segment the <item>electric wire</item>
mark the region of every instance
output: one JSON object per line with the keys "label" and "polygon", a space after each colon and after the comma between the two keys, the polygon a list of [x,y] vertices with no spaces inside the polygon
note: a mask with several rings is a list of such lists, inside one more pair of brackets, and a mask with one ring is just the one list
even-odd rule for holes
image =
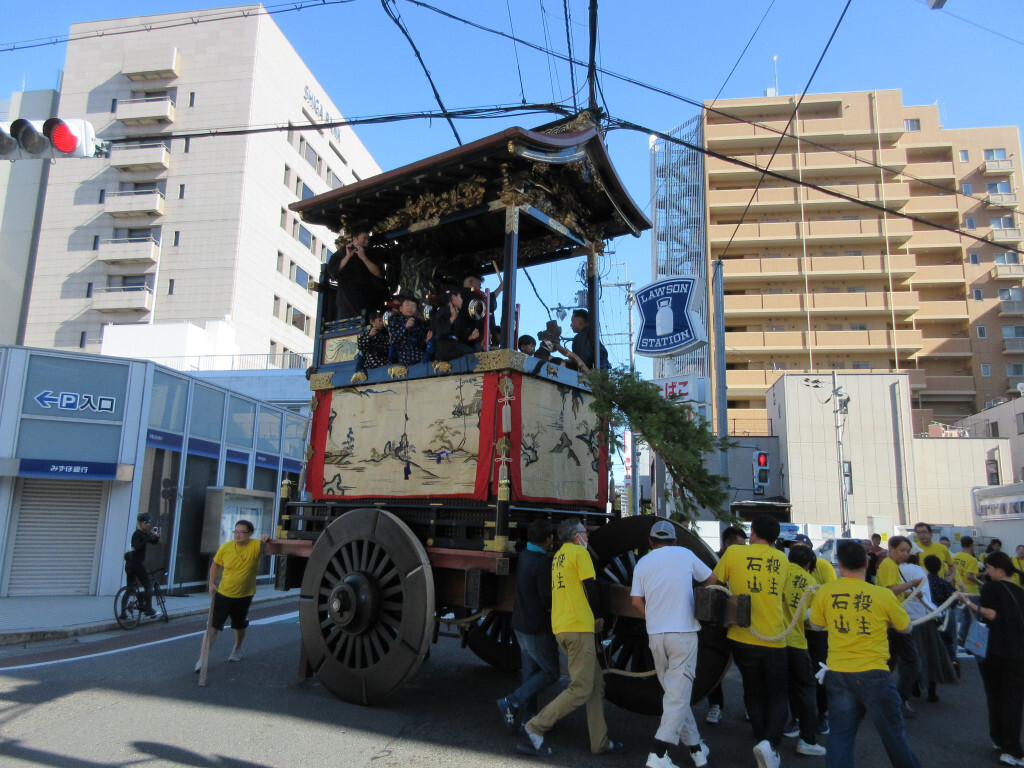
{"label": "electric wire", "polygon": [[[944,8],[940,8],[940,12],[976,28],[990,33],[996,36],[1008,41],[1024,47],[1024,40],[1011,37],[1006,34],[982,25],[969,19],[959,16]],[[928,5],[928,0],[917,0],[923,4]]]}
{"label": "electric wire", "polygon": [[574,68],[575,67],[574,60],[571,34],[570,29],[571,22],[568,3],[568,0],[563,0],[563,6],[564,14],[569,67],[571,89],[573,93],[573,101],[574,107],[578,109],[578,105],[575,98],[576,90]]}
{"label": "electric wire", "polygon": [[[526,104],[525,92],[519,58],[518,51],[518,44],[513,41],[513,45],[519,82],[520,86],[522,103]],[[506,0],[506,5],[510,26],[510,30],[515,37],[515,33],[510,6],[510,0]]]}
{"label": "electric wire", "polygon": [[[547,65],[552,94],[552,100],[557,100],[555,85],[555,81],[558,80],[558,92],[561,93],[561,83],[558,77],[557,69],[552,64],[553,57],[549,54],[544,58]],[[549,15],[544,6],[544,0],[539,0],[541,14],[542,30],[546,48],[550,50],[552,47],[551,37],[547,18]]]}
{"label": "electric wire", "polygon": [[[787,133],[795,120],[804,99],[830,47],[853,0],[847,0],[842,12],[819,57],[791,114],[783,131]],[[765,177],[767,170],[776,156],[785,138],[780,136],[761,174],[751,193],[750,197],[734,228],[731,236],[719,258],[724,259],[749,210]]]}

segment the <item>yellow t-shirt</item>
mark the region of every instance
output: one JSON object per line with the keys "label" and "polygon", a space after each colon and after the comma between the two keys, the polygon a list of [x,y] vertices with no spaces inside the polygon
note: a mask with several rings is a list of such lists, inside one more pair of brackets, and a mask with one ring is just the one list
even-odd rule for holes
{"label": "yellow t-shirt", "polygon": [[972,554],[962,551],[953,557],[953,561],[956,571],[956,579],[963,584],[965,593],[970,594],[980,594],[979,586],[967,578],[968,574],[978,577],[979,571],[979,565],[978,561]]}
{"label": "yellow t-shirt", "polygon": [[[790,623],[803,595],[810,586],[819,583],[814,575],[797,566],[790,564],[789,573],[784,590],[783,615],[786,626]],[[802,616],[796,623],[794,629],[786,638],[786,646],[799,649],[807,649],[807,643],[805,629],[805,621]],[[805,601],[801,613],[805,614],[810,605],[810,601]]]}
{"label": "yellow t-shirt", "polygon": [[257,539],[251,539],[244,547],[238,547],[233,540],[221,545],[214,557],[214,562],[223,567],[220,584],[217,591],[226,597],[237,598],[250,596],[255,594],[261,542]]}
{"label": "yellow t-shirt", "polygon": [[922,551],[919,555],[919,563],[922,568],[924,567],[924,560],[926,556],[933,555],[937,556],[943,564],[939,574],[941,577],[946,578],[949,569],[953,564],[953,557],[946,546],[938,542],[933,541],[928,547],[924,547],[918,543]]}
{"label": "yellow t-shirt", "polygon": [[552,629],[554,634],[570,632],[586,632],[593,633],[595,629],[595,618],[585,594],[582,584],[584,580],[596,577],[593,562],[586,548],[572,543],[564,543],[553,558],[551,579],[552,587]]}
{"label": "yellow t-shirt", "polygon": [[[886,557],[880,562],[876,575],[876,585],[880,587],[888,588],[894,585],[905,583],[900,573],[898,565],[893,561],[891,557]],[[906,595],[904,592],[899,595],[892,594],[900,601],[904,600]]]}
{"label": "yellow t-shirt", "polygon": [[907,628],[911,620],[891,590],[856,579],[843,577],[820,588],[815,595],[811,608],[810,620],[813,624],[824,627],[828,633],[828,668],[837,672],[862,672],[872,670],[886,670],[889,653],[887,630],[890,624],[898,630]]}
{"label": "yellow t-shirt", "polygon": [[[751,595],[751,628],[766,636],[774,636],[781,633],[786,625],[783,619],[782,599],[788,573],[789,563],[781,552],[767,544],[749,544],[745,546],[729,547],[715,567],[714,574],[735,595]],[[727,635],[730,639],[747,644],[780,648],[785,646],[785,639],[771,642],[759,639],[751,633],[751,629],[733,625],[729,627]]]}
{"label": "yellow t-shirt", "polygon": [[1011,560],[1018,573],[1012,574],[1011,581],[1021,587],[1021,572],[1024,571],[1024,559],[1013,557]]}
{"label": "yellow t-shirt", "polygon": [[818,583],[823,585],[835,581],[838,577],[834,567],[829,561],[819,557],[816,562],[815,569],[815,576]]}

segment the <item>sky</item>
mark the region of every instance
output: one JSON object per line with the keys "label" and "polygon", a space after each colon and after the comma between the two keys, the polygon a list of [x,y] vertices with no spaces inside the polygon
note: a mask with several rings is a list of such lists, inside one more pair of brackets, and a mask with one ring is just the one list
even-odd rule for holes
{"label": "sky", "polygon": [[[946,128],[1024,124],[1024,2],[1020,0],[947,0],[943,10],[930,10],[926,0],[853,0],[810,86],[809,93],[902,88],[904,104],[938,104]],[[760,96],[777,82],[781,95],[799,94],[806,86],[847,0],[600,0],[598,11],[598,66],[696,101]],[[265,4],[281,29],[346,118],[438,109],[432,92],[410,46],[378,0],[333,1],[295,11],[270,0]],[[569,63],[450,19],[407,0],[391,0],[431,73],[449,109],[557,101],[571,106],[573,75],[580,105],[586,101],[585,67],[577,67],[571,76]],[[138,2],[99,0],[86,4],[49,0],[6,15],[0,35],[0,100],[14,91],[55,88],[66,52],[65,44],[26,47],[24,41],[46,42],[67,34],[73,22],[130,16],[139,12]],[[435,0],[431,4],[452,14],[558,52],[567,53],[566,6],[574,57],[587,60],[589,0]],[[457,146],[447,122],[436,119],[357,128],[357,133],[384,171]],[[698,114],[693,105],[604,75],[599,75],[601,102],[612,116],[666,132]],[[649,215],[651,194],[649,136],[617,129],[606,136],[611,156],[631,195]],[[646,284],[651,280],[651,240],[648,236],[619,238],[602,261],[603,282]],[[624,289],[608,286],[602,292],[601,323],[613,364],[629,362]],[[533,269],[539,295],[547,307],[575,304],[577,263]],[[528,128],[553,119],[543,114],[455,122],[464,144],[516,124]],[[540,330],[548,317],[523,280],[517,293],[523,305],[522,332]],[[143,7],[150,14],[223,7],[230,3],[195,0],[147,0]],[[637,358],[641,372],[650,372],[650,361]]]}

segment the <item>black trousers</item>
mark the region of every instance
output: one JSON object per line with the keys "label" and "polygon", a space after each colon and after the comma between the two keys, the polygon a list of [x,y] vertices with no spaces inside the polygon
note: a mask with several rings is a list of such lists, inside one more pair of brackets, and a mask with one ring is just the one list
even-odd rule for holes
{"label": "black trousers", "polygon": [[746,644],[733,641],[733,657],[743,679],[744,701],[751,724],[755,741],[768,740],[775,749],[780,744],[789,709],[787,651],[785,647],[776,648]]}
{"label": "black trousers", "polygon": [[1003,752],[1018,758],[1024,758],[1024,751],[1021,744],[1021,726],[1024,709],[1024,663],[991,657],[981,661],[979,667],[983,681],[988,707],[990,735],[992,741]]}
{"label": "black trousers", "polygon": [[[826,663],[828,654],[828,634],[824,631],[809,631],[806,634],[809,655],[812,663],[812,671],[816,674],[820,668],[818,663]],[[815,680],[816,692],[817,713],[820,718],[826,716],[828,711],[828,695],[826,686]]]}
{"label": "black trousers", "polygon": [[920,654],[913,633],[902,633],[890,628],[888,634],[890,653],[890,667],[894,666],[897,678],[897,687],[902,700],[910,700],[915,685],[921,677],[922,667],[922,658]]}
{"label": "black trousers", "polygon": [[[129,580],[133,579],[137,580],[141,588],[139,595],[139,607],[142,612],[147,612],[151,610],[152,598],[153,591],[151,578],[144,566],[126,566],[125,570]],[[121,608],[123,612],[126,607],[122,604]]]}
{"label": "black trousers", "polygon": [[817,716],[816,690],[817,682],[812,671],[812,662],[807,650],[787,646],[789,685],[789,708],[793,717],[798,719],[800,724],[800,738],[808,744],[816,744]]}

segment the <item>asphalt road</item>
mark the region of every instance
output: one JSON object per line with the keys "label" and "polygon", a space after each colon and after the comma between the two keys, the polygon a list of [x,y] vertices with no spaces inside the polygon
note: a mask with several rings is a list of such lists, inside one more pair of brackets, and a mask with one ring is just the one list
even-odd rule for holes
{"label": "asphalt road", "polygon": [[[214,649],[207,688],[199,688],[193,669],[204,624],[197,620],[144,627],[132,632],[35,647],[7,648],[0,660],[0,764],[7,768],[39,767],[86,768],[193,766],[200,768],[318,768],[325,766],[380,768],[474,768],[478,766],[524,766],[539,763],[514,751],[516,738],[502,726],[493,700],[515,686],[515,676],[487,666],[452,638],[442,637],[415,678],[386,704],[367,709],[336,700],[314,680],[298,680],[299,625],[286,614],[284,619],[251,627],[242,663],[226,663],[231,644],[225,636]],[[940,688],[941,703],[918,705],[919,718],[908,722],[908,732],[923,766],[997,765],[997,755],[990,751],[981,681],[974,661],[965,661],[962,684]],[[632,749],[623,756],[594,757],[589,754],[583,710],[564,720],[548,738],[557,754],[545,764],[564,766],[642,767],[657,719],[634,714],[605,703],[612,739],[626,741]],[[696,708],[701,730],[711,750],[710,766],[753,766],[752,739],[743,715],[739,677],[732,669],[726,680],[726,717],[717,727],[703,724],[704,703]],[[858,767],[889,764],[871,725],[863,724],[855,756]],[[824,768],[824,758],[796,756],[792,739],[783,745],[783,765]],[[294,610],[291,604],[253,612],[257,615]],[[693,764],[680,753],[675,760],[683,767]]]}

